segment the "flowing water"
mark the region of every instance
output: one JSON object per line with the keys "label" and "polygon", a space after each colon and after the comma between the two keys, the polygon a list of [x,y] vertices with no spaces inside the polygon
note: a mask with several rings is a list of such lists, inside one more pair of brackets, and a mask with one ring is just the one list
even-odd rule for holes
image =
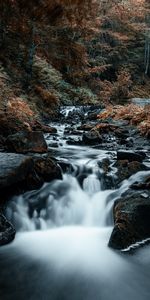
{"label": "flowing water", "polygon": [[[135,175],[131,176],[129,180],[125,180],[117,190],[105,189],[103,181],[103,172],[99,164],[106,156],[113,163],[116,152],[108,152],[88,147],[74,146],[67,146],[64,136],[65,125],[58,127],[58,141],[59,147],[55,149],[49,146],[51,150],[62,163],[67,166],[63,175],[63,180],[56,180],[50,183],[45,183],[43,187],[37,191],[28,192],[12,199],[7,210],[7,216],[13,223],[18,231],[14,242],[0,249],[0,266],[1,270],[0,283],[0,299],[5,300],[94,300],[134,300],[150,300],[150,245],[140,249],[133,256],[126,253],[114,251],[107,246],[113,226],[112,215],[112,209],[114,201],[122,193],[135,181],[141,181],[149,172],[140,172]],[[112,167],[109,174],[114,179],[116,170]],[[51,144],[51,137],[47,135],[46,138],[49,145]]]}

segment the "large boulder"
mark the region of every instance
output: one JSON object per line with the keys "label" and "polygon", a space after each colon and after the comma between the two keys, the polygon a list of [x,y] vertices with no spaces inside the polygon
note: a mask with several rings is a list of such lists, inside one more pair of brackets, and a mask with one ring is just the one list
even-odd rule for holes
{"label": "large boulder", "polygon": [[123,180],[127,179],[132,175],[140,171],[148,170],[147,169],[147,167],[145,165],[138,161],[120,160],[119,160],[115,162],[114,167],[118,168],[117,169],[115,181],[116,186],[118,186]]}
{"label": "large boulder", "polygon": [[0,246],[5,245],[11,242],[15,237],[15,233],[16,233],[14,228],[12,224],[7,220],[3,214],[0,214]]}
{"label": "large boulder", "polygon": [[32,124],[31,122],[32,130],[35,131],[41,131],[45,133],[48,133],[53,134],[57,133],[57,129],[48,125],[45,125],[36,120],[34,120]]}
{"label": "large boulder", "polygon": [[42,132],[40,131],[24,131],[11,135],[9,135],[6,140],[6,143],[8,150],[12,152],[23,153],[33,152],[38,153],[46,153],[48,150],[47,145]]}
{"label": "large boulder", "polygon": [[128,160],[130,162],[135,161],[142,162],[143,160],[146,156],[147,155],[143,152],[137,152],[131,151],[119,150],[117,153],[117,160]]}
{"label": "large boulder", "polygon": [[49,156],[45,157],[36,157],[26,156],[21,154],[7,153],[0,153],[0,162],[1,166],[0,171],[0,191],[1,195],[3,195],[2,199],[5,200],[5,197],[15,194],[21,193],[27,190],[31,190],[35,189],[40,188],[45,181],[49,182],[55,179],[62,179],[61,170],[57,162],[50,158]]}
{"label": "large boulder", "polygon": [[34,169],[35,171],[38,175],[41,178],[45,181],[48,182],[55,179],[62,179],[62,174],[60,166],[48,155],[47,157],[35,157],[34,160]]}
{"label": "large boulder", "polygon": [[19,121],[18,120],[16,117],[11,114],[8,115],[6,112],[2,111],[0,111],[0,135],[7,137],[8,135],[13,134],[20,130],[25,130],[26,126],[23,122]]}
{"label": "large boulder", "polygon": [[114,219],[115,225],[109,241],[109,246],[115,249],[119,250],[128,248],[131,245],[137,243],[135,242],[140,242],[150,237],[150,192],[144,192],[146,193],[136,192],[132,192],[128,195],[116,201],[114,207]]}
{"label": "large boulder", "polygon": [[31,157],[19,154],[9,153],[0,153],[0,190],[7,189],[16,184],[20,182],[25,180],[27,176],[31,171],[33,169],[34,165],[33,159]]}
{"label": "large boulder", "polygon": [[102,138],[100,134],[97,130],[91,130],[91,131],[83,133],[82,140],[83,144],[88,145],[96,145],[102,143]]}

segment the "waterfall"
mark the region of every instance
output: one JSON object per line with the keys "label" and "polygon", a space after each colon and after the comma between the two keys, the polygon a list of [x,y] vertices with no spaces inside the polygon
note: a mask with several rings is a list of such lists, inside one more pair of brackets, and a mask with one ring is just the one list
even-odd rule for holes
{"label": "waterfall", "polygon": [[[104,221],[106,201],[107,197],[112,191],[101,191],[101,185],[99,180],[95,174],[88,175],[83,182],[83,190],[80,186],[76,178],[69,174],[64,175],[63,181],[58,180],[52,184],[48,184],[40,189],[38,192],[27,193],[18,197],[13,197],[7,210],[7,216],[19,231],[44,230],[50,228],[71,225],[75,225],[92,226],[103,225],[102,218]],[[39,212],[38,206],[41,206],[43,199],[47,200]],[[28,215],[33,205],[32,217]]]}

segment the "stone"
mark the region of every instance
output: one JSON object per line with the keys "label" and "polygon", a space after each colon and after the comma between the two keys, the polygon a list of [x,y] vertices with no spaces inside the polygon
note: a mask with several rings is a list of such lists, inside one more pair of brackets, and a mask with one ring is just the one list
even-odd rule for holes
{"label": "stone", "polygon": [[59,164],[61,168],[64,173],[69,173],[74,171],[74,169],[71,163],[70,162],[60,161],[62,160],[58,161],[58,165]]}
{"label": "stone", "polygon": [[46,157],[35,157],[34,160],[34,169],[36,173],[41,178],[45,181],[48,182],[55,179],[62,179],[62,174],[60,166],[54,160],[53,161],[49,155]]}
{"label": "stone", "polygon": [[0,136],[0,151],[3,151],[5,148],[5,139],[1,134]]}
{"label": "stone", "polygon": [[86,131],[90,131],[93,127],[93,125],[91,124],[83,124],[79,126],[78,125],[77,130]]}
{"label": "stone", "polygon": [[1,203],[5,201],[8,197],[15,194],[19,194],[26,191],[40,188],[45,181],[47,182],[51,181],[55,179],[62,179],[62,174],[60,166],[58,165],[56,161],[52,159],[49,155],[46,157],[36,157],[26,156],[21,154],[7,153],[0,153],[0,162],[1,166],[0,171],[0,190],[2,198]]}
{"label": "stone", "polygon": [[8,221],[4,215],[0,213],[0,246],[2,246],[7,244],[11,242],[12,242],[15,237],[15,235],[16,233],[14,228],[12,224]]}
{"label": "stone", "polygon": [[40,131],[30,131],[32,132],[27,131],[23,131],[12,135],[9,135],[6,140],[6,143],[8,150],[12,152],[23,153],[33,152],[38,153],[46,153],[48,150],[47,145],[42,132]]}
{"label": "stone", "polygon": [[48,133],[53,134],[57,133],[57,129],[53,127],[46,125],[43,124],[36,120],[37,121],[32,122],[34,123],[30,125],[32,125],[33,132],[34,130],[37,131],[41,131],[45,133]]}
{"label": "stone", "polygon": [[83,144],[88,145],[94,145],[102,143],[102,138],[100,134],[97,130],[91,130],[91,131],[84,133],[83,132],[82,140]]}
{"label": "stone", "polygon": [[117,160],[128,160],[130,162],[135,161],[142,162],[144,158],[143,154],[140,152],[141,153],[137,153],[133,151],[128,151],[121,150],[117,151]]}
{"label": "stone", "polygon": [[115,225],[109,241],[109,246],[115,249],[119,250],[128,248],[131,245],[144,240],[150,237],[150,193],[148,193],[148,197],[145,198],[139,193],[132,192],[132,193],[125,197],[123,197],[115,202],[114,207],[114,219]]}
{"label": "stone", "polygon": [[119,160],[113,166],[117,168],[116,179],[116,185],[120,184],[123,180],[127,179],[132,175],[140,171],[148,170],[147,169],[147,167],[145,165],[138,161]]}
{"label": "stone", "polygon": [[34,163],[31,157],[20,154],[8,153],[0,153],[0,190],[5,189],[7,189],[12,186],[15,185],[20,182],[25,180],[27,176],[31,171],[33,169]]}
{"label": "stone", "polygon": [[150,190],[150,176],[149,176],[142,182],[136,182],[130,186],[132,187],[130,188],[137,190],[144,190],[145,189]]}

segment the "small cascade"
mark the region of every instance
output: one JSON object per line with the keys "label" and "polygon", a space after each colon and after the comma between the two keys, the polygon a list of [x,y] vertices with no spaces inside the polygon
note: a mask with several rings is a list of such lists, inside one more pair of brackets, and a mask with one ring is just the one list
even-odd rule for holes
{"label": "small cascade", "polygon": [[86,179],[83,182],[83,190],[76,179],[69,174],[64,176],[63,181],[54,182],[53,184],[48,184],[37,192],[30,194],[29,192],[21,196],[12,199],[7,211],[7,215],[16,228],[20,231],[44,230],[50,228],[71,225],[96,226],[102,224],[101,220],[104,216],[104,211],[106,204],[106,198],[111,191],[101,191],[101,187],[99,179],[93,174],[88,175]]}
{"label": "small cascade", "polygon": [[96,193],[101,190],[101,186],[100,182],[95,174],[92,174],[88,175],[88,177],[84,179],[83,185],[83,189],[87,194],[92,195],[95,193]]}

